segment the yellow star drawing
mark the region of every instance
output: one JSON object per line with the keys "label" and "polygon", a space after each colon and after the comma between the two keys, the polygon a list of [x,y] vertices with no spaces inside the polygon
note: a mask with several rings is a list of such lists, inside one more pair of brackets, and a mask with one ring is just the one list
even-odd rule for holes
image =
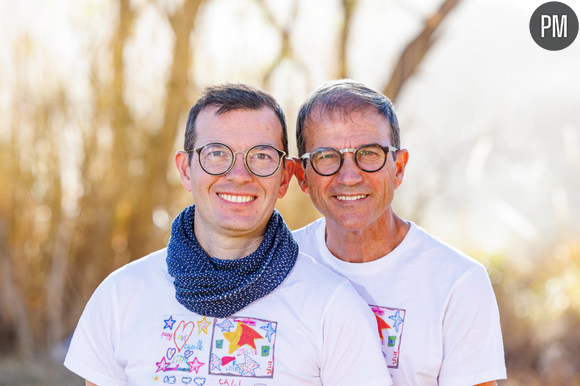
{"label": "yellow star drawing", "polygon": [[211,322],[209,322],[205,319],[207,318],[205,316],[202,320],[197,322],[199,331],[198,330],[198,335],[201,334],[202,330],[207,336],[207,327],[211,325]]}
{"label": "yellow star drawing", "polygon": [[228,349],[230,355],[236,350],[244,345],[248,345],[254,349],[257,349],[254,340],[257,339],[264,339],[260,334],[244,323],[238,322],[235,332],[224,332],[223,336],[230,342]]}

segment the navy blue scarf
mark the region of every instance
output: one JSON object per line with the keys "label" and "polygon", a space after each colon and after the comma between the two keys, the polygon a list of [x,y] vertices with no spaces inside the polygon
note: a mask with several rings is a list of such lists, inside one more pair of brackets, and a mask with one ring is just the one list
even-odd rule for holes
{"label": "navy blue scarf", "polygon": [[267,295],[280,285],[292,269],[298,256],[298,246],[279,212],[275,210],[269,221],[264,238],[257,250],[248,256],[233,260],[223,260],[209,256],[200,246],[194,234],[194,220],[195,206],[192,205],[181,212],[173,222],[166,260],[169,274],[173,277],[177,300],[189,310],[200,315],[222,318],[230,316],[255,301]]}

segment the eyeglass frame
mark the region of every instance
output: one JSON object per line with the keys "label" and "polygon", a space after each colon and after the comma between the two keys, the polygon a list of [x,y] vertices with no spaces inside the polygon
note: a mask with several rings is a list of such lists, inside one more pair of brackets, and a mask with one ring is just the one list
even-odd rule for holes
{"label": "eyeglass frame", "polygon": [[[393,153],[396,158],[396,152],[400,150],[395,147],[391,146],[383,146],[377,143],[372,143],[370,144],[363,144],[357,148],[353,148],[337,149],[333,147],[322,147],[317,149],[312,152],[304,153],[300,158],[303,162],[304,168],[306,165],[306,161],[308,160],[314,171],[318,174],[322,176],[331,176],[337,174],[343,166],[344,160],[343,153],[353,153],[353,159],[357,167],[362,171],[368,173],[373,173],[378,171],[382,169],[386,163],[388,156],[389,152],[393,152]],[[340,164],[336,171],[330,174],[323,174],[319,172],[313,164],[311,155],[316,152],[324,150],[333,150],[339,153],[340,157]],[[385,158],[383,163],[378,169],[371,171],[364,170],[359,164],[356,155],[360,149],[369,146],[376,146],[382,149],[385,154]]]}
{"label": "eyeglass frame", "polygon": [[[244,160],[244,164],[249,173],[256,177],[261,178],[266,178],[271,176],[275,174],[279,169],[283,159],[285,159],[286,152],[278,149],[274,146],[266,144],[260,144],[253,146],[245,152],[241,151],[234,151],[231,147],[224,143],[218,142],[210,142],[206,144],[193,149],[194,150],[184,150],[188,153],[196,152],[198,156],[198,162],[203,171],[208,174],[214,176],[219,176],[227,174],[233,167],[235,163],[236,159],[236,154],[240,153],[244,155],[243,160]],[[266,146],[272,148],[277,151],[280,157],[276,169],[270,174],[263,176],[257,174],[252,171],[248,165],[247,160],[247,156],[250,151],[255,148],[262,146]],[[201,160],[201,150],[210,145],[222,145],[229,149],[232,154],[232,161],[228,169],[221,173],[211,173],[206,170],[203,166]]]}

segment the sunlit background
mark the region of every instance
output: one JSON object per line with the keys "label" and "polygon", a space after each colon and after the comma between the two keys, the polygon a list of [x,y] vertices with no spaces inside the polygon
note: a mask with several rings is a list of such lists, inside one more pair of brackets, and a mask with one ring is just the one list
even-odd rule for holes
{"label": "sunlit background", "polygon": [[[580,385],[580,38],[564,51],[549,52],[536,45],[527,29],[532,12],[545,1],[531,0],[267,0],[1,0],[0,5],[0,385],[79,385],[83,382],[60,366],[70,336],[86,303],[96,286],[114,269],[166,245],[172,218],[191,202],[172,164],[173,153],[181,147],[187,113],[205,85],[239,81],[265,88],[279,100],[287,114],[292,155],[296,155],[294,133],[296,112],[309,91],[327,80],[348,76],[381,91],[393,100],[401,122],[402,144],[411,152],[403,186],[396,191],[395,212],[479,260],[487,267],[500,307],[509,379],[500,385]],[[290,193],[277,205],[292,229],[298,228],[321,216],[293,182]],[[567,4],[580,16],[580,0],[564,0]]]}

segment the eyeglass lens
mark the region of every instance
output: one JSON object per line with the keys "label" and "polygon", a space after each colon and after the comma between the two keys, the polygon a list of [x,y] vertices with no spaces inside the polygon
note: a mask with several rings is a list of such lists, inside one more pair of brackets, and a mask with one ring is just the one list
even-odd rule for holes
{"label": "eyeglass lens", "polygon": [[[270,146],[264,145],[260,145],[252,148],[245,155],[245,161],[248,168],[252,173],[258,176],[268,176],[274,173],[278,168],[280,161],[280,156],[277,150]],[[232,165],[234,161],[234,154],[230,148],[222,144],[209,144],[202,149],[200,153],[200,160],[202,168],[210,174],[218,175],[226,173]]]}
{"label": "eyeglass lens", "polygon": [[[377,171],[383,167],[386,161],[386,155],[381,147],[374,145],[370,145],[361,147],[355,151],[355,161],[362,170],[368,172],[373,172]],[[319,149],[313,153],[311,158],[313,166],[318,173],[325,175],[330,175],[336,173],[339,169],[341,165],[342,154],[337,149],[327,149]]]}

